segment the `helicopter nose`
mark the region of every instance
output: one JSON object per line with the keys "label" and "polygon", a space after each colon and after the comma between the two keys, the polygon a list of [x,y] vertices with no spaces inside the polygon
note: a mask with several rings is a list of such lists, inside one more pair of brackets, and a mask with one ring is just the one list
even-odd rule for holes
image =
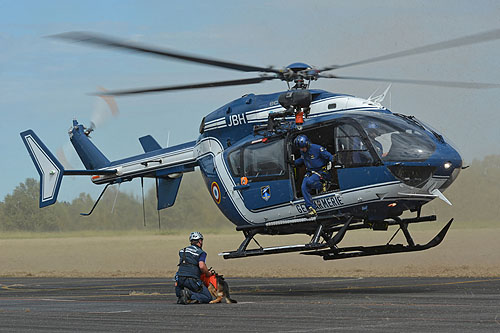
{"label": "helicopter nose", "polygon": [[463,161],[461,156],[457,150],[451,146],[449,146],[448,152],[443,158],[441,164],[436,171],[435,174],[443,176],[448,178],[439,188],[442,192],[446,189],[455,181],[459,174],[461,170],[463,165]]}

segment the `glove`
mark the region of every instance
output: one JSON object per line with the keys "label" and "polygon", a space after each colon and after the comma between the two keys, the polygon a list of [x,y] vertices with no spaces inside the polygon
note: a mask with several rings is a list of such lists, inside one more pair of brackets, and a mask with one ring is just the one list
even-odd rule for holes
{"label": "glove", "polygon": [[326,166],[326,170],[330,171],[332,167],[332,163],[333,162],[329,161]]}

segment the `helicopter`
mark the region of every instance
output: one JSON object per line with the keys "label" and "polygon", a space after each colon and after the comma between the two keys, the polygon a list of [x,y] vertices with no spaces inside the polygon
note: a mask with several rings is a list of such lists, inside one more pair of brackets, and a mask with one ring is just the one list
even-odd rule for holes
{"label": "helicopter", "polygon": [[[139,138],[144,153],[111,162],[89,139],[92,130],[74,120],[69,133],[70,140],[84,165],[85,170],[66,170],[32,129],[20,134],[40,176],[40,208],[56,202],[63,175],[88,175],[93,183],[105,186],[88,215],[92,213],[108,186],[140,178],[156,179],[157,209],[161,210],[174,205],[183,174],[199,168],[213,201],[229,221],[236,225],[236,230],[243,232],[244,239],[237,250],[220,253],[226,259],[294,252],[319,256],[326,260],[427,250],[440,244],[452,223],[452,218],[432,240],[422,245],[415,243],[408,228],[409,224],[436,221],[437,215],[422,215],[422,206],[437,198],[451,204],[443,193],[455,180],[464,166],[461,156],[453,144],[429,125],[412,116],[392,112],[381,104],[390,86],[380,95],[368,99],[311,88],[312,82],[321,79],[361,80],[477,89],[498,88],[500,84],[340,76],[330,73],[338,69],[500,39],[499,29],[341,65],[314,67],[299,61],[280,69],[256,66],[209,58],[163,49],[89,32],[70,32],[52,36],[64,40],[245,72],[258,73],[256,77],[224,81],[100,92],[97,96],[118,96],[146,93],[254,84],[279,79],[287,84],[287,90],[268,94],[247,94],[224,105],[202,118],[197,140],[165,148],[149,135]],[[301,155],[293,140],[303,134],[335,157],[328,171],[331,177],[311,196],[317,206],[317,216],[308,216],[301,187],[306,171],[304,166],[295,166],[294,161]],[[339,246],[348,231],[367,229],[387,231],[390,225],[399,228],[387,244],[372,246]],[[307,244],[261,247],[255,235],[282,235],[305,234],[312,238]],[[392,239],[401,230],[408,244],[391,244]],[[404,212],[414,213],[416,217],[402,217]],[[252,239],[257,244],[257,248],[248,248]]]}

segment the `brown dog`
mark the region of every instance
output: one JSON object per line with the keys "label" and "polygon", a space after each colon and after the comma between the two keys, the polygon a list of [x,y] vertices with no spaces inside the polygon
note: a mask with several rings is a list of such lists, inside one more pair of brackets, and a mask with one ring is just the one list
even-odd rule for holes
{"label": "brown dog", "polygon": [[211,270],[212,274],[214,274],[207,278],[205,275],[202,275],[201,278],[205,285],[208,289],[211,294],[215,299],[209,302],[211,303],[209,304],[220,303],[224,297],[227,303],[237,303],[237,300],[231,299],[229,291],[229,287],[227,283],[224,279],[222,275],[217,274],[214,270]]}

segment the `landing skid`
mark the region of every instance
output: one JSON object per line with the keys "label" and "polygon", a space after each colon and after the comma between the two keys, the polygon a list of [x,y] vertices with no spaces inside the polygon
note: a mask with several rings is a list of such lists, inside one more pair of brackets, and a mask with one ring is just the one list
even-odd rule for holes
{"label": "landing skid", "polygon": [[423,245],[417,244],[409,245],[397,244],[388,244],[377,246],[372,246],[366,247],[362,246],[354,247],[335,248],[319,251],[303,252],[300,254],[322,256],[324,260],[331,260],[348,258],[357,257],[378,255],[387,254],[420,251],[434,247],[440,244],[444,238],[454,219],[451,219],[435,237],[427,243]]}
{"label": "landing skid", "polygon": [[[399,225],[406,239],[408,245],[398,244],[390,244],[395,235],[391,238],[387,244],[374,246],[336,247],[344,237],[348,230],[353,230],[374,227],[364,223],[354,222],[352,217],[348,218],[342,226],[329,227],[322,223],[318,223],[315,231],[310,242],[306,244],[271,247],[264,248],[258,243],[254,237],[258,233],[262,233],[262,228],[247,229],[243,230],[245,239],[236,251],[226,252],[220,254],[226,259],[230,259],[281,253],[300,252],[300,254],[322,256],[324,260],[331,260],[347,258],[406,252],[422,251],[439,245],[444,238],[454,219],[451,219],[433,239],[424,245],[415,244],[408,230],[408,224],[436,220],[436,216],[427,216],[411,219],[405,219],[395,218],[390,221],[384,221],[388,225]],[[246,249],[252,240],[260,247],[253,249]]]}

